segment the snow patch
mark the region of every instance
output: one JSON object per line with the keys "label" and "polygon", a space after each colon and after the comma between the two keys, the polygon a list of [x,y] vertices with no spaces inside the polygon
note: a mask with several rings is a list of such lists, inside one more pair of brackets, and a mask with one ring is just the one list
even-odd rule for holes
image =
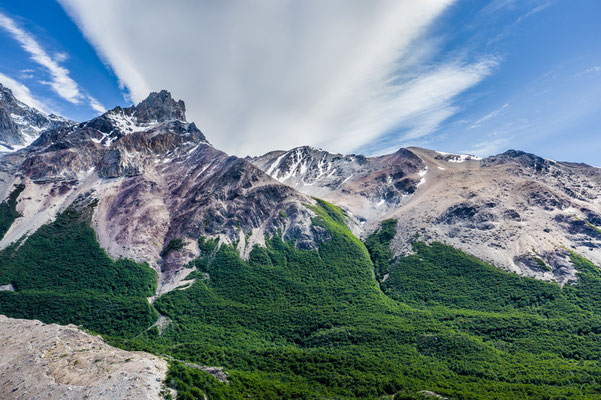
{"label": "snow patch", "polygon": [[271,176],[272,176],[273,172],[275,172],[275,171],[282,159],[287,153],[285,153],[280,156],[276,158],[276,159],[267,170],[266,173]]}
{"label": "snow patch", "polygon": [[425,175],[426,175],[428,170],[428,166],[426,166],[423,170],[419,171],[418,174],[421,178],[420,182],[415,186],[418,187],[422,185],[426,182]]}
{"label": "snow patch", "polygon": [[159,121],[153,121],[149,123],[141,124],[138,123],[136,118],[120,113],[110,112],[105,115],[112,121],[113,125],[123,132],[128,133],[139,132],[147,130],[152,127],[157,125]]}
{"label": "snow patch", "polygon": [[446,157],[448,157],[447,162],[461,163],[465,161],[472,160],[478,161],[483,159],[481,157],[473,156],[475,155],[465,154],[455,154],[439,151],[435,151],[438,153]]}

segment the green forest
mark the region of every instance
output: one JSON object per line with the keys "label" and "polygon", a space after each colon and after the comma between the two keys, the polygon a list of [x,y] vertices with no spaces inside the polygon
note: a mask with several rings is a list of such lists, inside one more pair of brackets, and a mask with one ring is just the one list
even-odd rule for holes
{"label": "green forest", "polygon": [[[578,284],[563,286],[509,274],[442,243],[425,244],[415,237],[414,254],[395,259],[389,247],[398,223],[390,219],[362,243],[345,226],[346,217],[339,208],[317,199],[312,223],[326,230],[330,238],[314,250],[300,249],[277,234],[266,239],[266,247],[255,247],[247,260],[242,259],[234,247],[198,237],[201,256],[192,263],[194,282],[189,289],[169,292],[150,305],[146,299],[156,291],[156,274],[149,266],[122,259],[114,261],[100,248],[85,212],[70,209],[23,241],[0,252],[0,284],[13,283],[15,292],[0,292],[0,313],[13,317],[39,319],[45,322],[74,323],[103,335],[110,343],[129,350],[143,350],[202,365],[223,367],[229,377],[227,383],[182,362],[172,360],[166,385],[178,390],[178,399],[362,399],[421,399],[427,390],[452,399],[601,399],[601,274],[598,268],[576,253],[570,258],[578,271]],[[161,313],[172,321],[161,333],[157,328],[148,329]],[[14,215],[14,204],[7,204],[1,215]],[[179,243],[172,243],[166,251],[177,251]]]}

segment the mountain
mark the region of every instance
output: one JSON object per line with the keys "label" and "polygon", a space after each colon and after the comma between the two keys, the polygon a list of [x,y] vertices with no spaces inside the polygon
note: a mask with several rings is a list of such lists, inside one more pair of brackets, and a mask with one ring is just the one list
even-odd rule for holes
{"label": "mountain", "polygon": [[[23,216],[15,221],[0,242],[1,249],[34,232],[76,203],[80,209],[95,204],[91,222],[101,246],[114,258],[124,257],[151,264],[160,274],[165,288],[172,288],[191,271],[181,268],[200,253],[195,240],[201,236],[219,237],[229,243],[236,242],[240,251],[248,253],[254,243],[264,243],[264,235],[281,231],[285,238],[297,241],[299,247],[314,248],[323,235],[319,228],[310,224],[313,213],[302,204],[313,204],[314,200],[276,181],[245,160],[228,155],[214,148],[195,125],[186,121],[184,101],[175,101],[167,90],[150,95],[138,105],[125,108],[117,107],[90,121],[43,131],[38,139],[22,151],[5,155],[2,159],[0,192],[6,196],[17,185],[23,185],[18,210]],[[177,251],[165,251],[171,241],[179,244]]]}
{"label": "mountain", "polygon": [[27,105],[15,98],[11,90],[0,84],[0,152],[13,151],[25,147],[35,140],[43,130],[58,128],[72,124],[73,122],[53,114],[49,115]]}
{"label": "mountain", "polygon": [[146,359],[170,363],[162,384],[164,397],[181,399],[419,399],[428,398],[471,399],[601,399],[601,346],[601,271],[599,267],[599,170],[585,165],[551,161],[516,150],[483,159],[410,147],[381,157],[333,154],[309,147],[269,153],[262,157],[241,159],[216,150],[194,123],[186,121],[185,104],[161,90],[132,107],[117,107],[89,121],[46,129],[28,146],[0,156],[0,315],[51,324],[76,325],[101,335],[107,344],[129,351],[144,351],[156,355],[122,353],[73,328],[0,318],[0,360],[6,360],[0,382],[4,398],[22,398],[29,387],[49,398],[67,397],[63,383],[79,379],[68,392],[112,397],[124,387],[158,389],[146,379],[154,372],[136,374]]}
{"label": "mountain", "polygon": [[401,149],[394,154],[378,157],[366,157],[362,155],[350,155],[332,154],[322,150],[306,146],[293,149],[287,152],[281,151],[270,152],[260,157],[246,158],[251,162],[277,180],[309,195],[325,199],[343,207],[358,219],[360,226],[370,221],[375,222],[389,209],[398,207],[406,201],[409,195],[414,193],[421,182],[426,166],[423,161],[409,150]]}
{"label": "mountain", "polygon": [[576,270],[570,261],[570,250],[586,255],[594,262],[601,265],[601,177],[601,169],[579,164],[546,160],[531,154],[513,150],[483,159],[468,155],[457,155],[416,148],[401,149],[394,154],[377,157],[333,154],[307,146],[285,151],[272,152],[248,160],[276,179],[304,193],[317,196],[341,206],[356,218],[355,232],[364,237],[375,230],[383,220],[392,218],[398,221],[398,227],[392,246],[396,257],[409,253],[416,236],[429,243],[439,241],[474,255],[506,270],[540,279],[557,281],[562,284],[576,280]]}

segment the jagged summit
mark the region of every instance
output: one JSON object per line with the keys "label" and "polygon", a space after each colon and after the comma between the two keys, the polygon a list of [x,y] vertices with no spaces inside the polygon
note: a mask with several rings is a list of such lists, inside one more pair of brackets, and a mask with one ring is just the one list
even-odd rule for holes
{"label": "jagged summit", "polygon": [[185,103],[181,100],[175,101],[167,90],[150,93],[148,97],[136,105],[124,108],[118,106],[108,111],[104,114],[89,121],[84,122],[79,125],[80,129],[92,128],[93,132],[86,132],[96,142],[108,147],[125,136],[138,133],[144,132],[146,137],[154,137],[161,134],[169,136],[176,136],[175,140],[178,144],[185,143],[208,143],[204,135],[194,124],[186,121],[185,112]]}
{"label": "jagged summit", "polygon": [[[467,154],[455,154],[414,147],[399,150],[393,154],[377,157],[333,154],[304,147],[271,153],[249,160],[274,178],[304,193],[322,198],[342,207],[358,221],[356,233],[362,235],[377,228],[382,220],[390,218],[397,219],[399,229],[392,243],[395,254],[409,253],[416,234],[424,241],[439,241],[451,245],[508,270],[529,276],[563,283],[576,279],[575,270],[569,259],[571,251],[589,256],[594,262],[601,262],[601,254],[597,251],[601,244],[601,175],[598,169],[586,165],[553,161],[515,149],[485,158]],[[542,268],[540,259],[547,264]]]}
{"label": "jagged summit", "polygon": [[186,110],[184,101],[180,100],[176,101],[172,98],[171,93],[165,90],[161,90],[160,92],[151,92],[147,98],[134,107],[133,117],[136,117],[139,122],[144,122],[149,123],[154,121],[161,122],[169,120],[173,120],[186,121],[185,112]]}
{"label": "jagged summit", "polygon": [[[186,239],[189,244],[202,235],[217,236],[239,245],[241,253],[246,254],[267,235],[276,232],[304,247],[314,247],[322,238],[311,223],[311,211],[303,205],[311,202],[311,195],[343,207],[351,221],[351,228],[358,235],[366,235],[388,218],[398,219],[400,228],[392,244],[396,256],[409,251],[417,233],[422,240],[447,243],[513,272],[564,283],[576,278],[566,248],[581,253],[593,251],[589,258],[594,262],[601,262],[597,249],[601,246],[601,171],[582,165],[547,160],[532,154],[514,150],[482,159],[469,154],[454,154],[412,147],[400,149],[394,153],[376,157],[336,154],[308,146],[242,159],[231,157],[209,145],[201,131],[192,123],[185,121],[185,102],[174,100],[168,91],[153,92],[136,106],[117,107],[89,121],[43,132],[38,140],[26,149],[0,158],[0,190],[6,197],[16,183],[27,186],[18,206],[36,218],[18,220],[0,243],[0,248],[14,242],[49,220],[79,197],[98,200],[92,223],[102,245],[113,257],[127,257],[151,263],[168,282],[199,250],[192,247],[164,258],[161,254],[163,247],[173,239]],[[8,114],[7,127],[16,120],[17,110],[32,120],[41,114],[17,101],[9,90],[3,90],[1,110]],[[549,265],[551,270],[539,268],[533,254]]]}
{"label": "jagged summit", "polygon": [[493,165],[511,162],[516,163],[524,167],[530,168],[538,172],[548,171],[550,166],[556,162],[547,160],[534,154],[528,153],[523,151],[510,149],[503,153],[489,157],[484,160],[484,165]]}
{"label": "jagged summit", "polygon": [[[26,218],[18,219],[0,241],[0,249],[30,234],[65,210],[73,207],[91,214],[90,224],[97,233],[100,245],[114,258],[124,257],[150,263],[160,275],[160,293],[176,288],[192,270],[183,268],[200,251],[195,241],[202,236],[218,237],[223,241],[237,244],[239,251],[247,256],[255,244],[264,242],[266,235],[281,234],[287,240],[294,240],[300,248],[313,248],[325,238],[324,232],[310,222],[315,216],[306,205],[315,201],[278,182],[247,161],[224,153],[210,145],[195,124],[185,120],[185,102],[174,100],[169,92],[162,91],[151,94],[136,106],[117,107],[91,120],[59,129],[45,131],[34,143],[22,151],[0,157],[0,195],[7,196],[16,184],[24,186],[19,206]],[[178,251],[164,253],[163,249],[176,238],[187,245]]]}

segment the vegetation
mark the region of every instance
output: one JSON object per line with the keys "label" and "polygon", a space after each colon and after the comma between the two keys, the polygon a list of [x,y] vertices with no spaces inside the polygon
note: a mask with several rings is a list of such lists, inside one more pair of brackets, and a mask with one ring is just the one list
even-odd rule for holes
{"label": "vegetation", "polygon": [[570,255],[578,271],[578,285],[561,286],[509,274],[442,243],[425,244],[415,239],[414,254],[395,259],[388,246],[396,231],[396,221],[388,220],[362,244],[345,226],[346,216],[337,207],[319,200],[308,206],[316,213],[313,223],[328,232],[329,239],[314,250],[300,249],[276,235],[267,239],[264,247],[256,246],[245,261],[233,247],[211,239],[199,238],[200,256],[189,265],[199,269],[191,274],[197,278],[189,289],[169,292],[155,301],[156,310],[173,320],[161,333],[155,328],[147,330],[156,314],[144,300],[154,289],[154,277],[147,266],[125,260],[111,261],[99,248],[92,231],[78,213],[67,212],[20,244],[1,253],[0,279],[15,284],[16,293],[0,293],[0,312],[14,316],[75,323],[106,334],[111,343],[127,349],[148,351],[199,364],[224,367],[228,375],[227,384],[184,362],[172,361],[166,385],[178,389],[178,399],[319,399],[323,398],[342,399],[420,399],[428,390],[453,399],[601,399],[601,274],[598,268],[580,255]]}
{"label": "vegetation", "polygon": [[552,269],[547,265],[543,259],[535,255],[534,260],[539,267],[543,270],[548,271],[552,271]]}
{"label": "vegetation", "polygon": [[145,299],[156,291],[156,273],[148,266],[124,259],[114,261],[100,248],[93,230],[88,225],[84,216],[72,208],[57,216],[55,222],[43,226],[26,240],[12,245],[0,253],[0,283],[13,285],[15,292],[0,292],[0,312],[9,316],[35,318],[46,322],[75,323],[100,333],[129,336],[144,329],[156,319],[156,313]]}
{"label": "vegetation", "polygon": [[17,199],[21,192],[25,189],[24,185],[20,184],[11,192],[6,200],[0,204],[0,239],[3,238],[6,233],[16,218],[18,218],[20,215],[16,210]]}
{"label": "vegetation", "polygon": [[593,224],[587,221],[586,220],[586,224],[592,228],[599,233],[601,233],[601,229]]}
{"label": "vegetation", "polygon": [[365,245],[373,261],[376,274],[378,280],[382,280],[384,274],[388,272],[394,257],[389,245],[396,233],[397,220],[390,219],[382,222],[380,229],[375,232],[366,239]]}
{"label": "vegetation", "polygon": [[172,251],[176,251],[182,249],[185,245],[185,243],[183,239],[179,238],[175,238],[171,240],[170,240],[166,247],[165,247],[161,253],[161,257],[165,257],[167,255]]}
{"label": "vegetation", "polygon": [[[206,373],[179,363],[172,363],[167,384],[179,391],[178,399],[209,398],[214,399],[275,398],[423,398],[422,390],[429,390],[451,398],[516,398],[601,398],[600,334],[601,325],[593,306],[601,303],[590,297],[599,292],[597,267],[574,257],[581,274],[590,274],[590,288],[580,285],[566,287],[508,274],[445,245],[415,242],[416,254],[394,260],[388,246],[396,228],[396,221],[388,221],[362,245],[343,225],[344,215],[329,203],[317,202],[315,224],[327,230],[331,237],[316,250],[302,250],[276,236],[266,240],[266,247],[255,247],[247,261],[241,259],[233,247],[201,239],[202,256],[195,265],[210,278],[196,281],[189,290],[171,292],[157,300],[156,307],[174,321],[160,336],[155,329],[133,341],[118,341],[121,346],[167,354],[204,365],[225,366],[230,383],[224,384]],[[390,274],[379,289],[373,274],[374,267],[379,275]]]}

